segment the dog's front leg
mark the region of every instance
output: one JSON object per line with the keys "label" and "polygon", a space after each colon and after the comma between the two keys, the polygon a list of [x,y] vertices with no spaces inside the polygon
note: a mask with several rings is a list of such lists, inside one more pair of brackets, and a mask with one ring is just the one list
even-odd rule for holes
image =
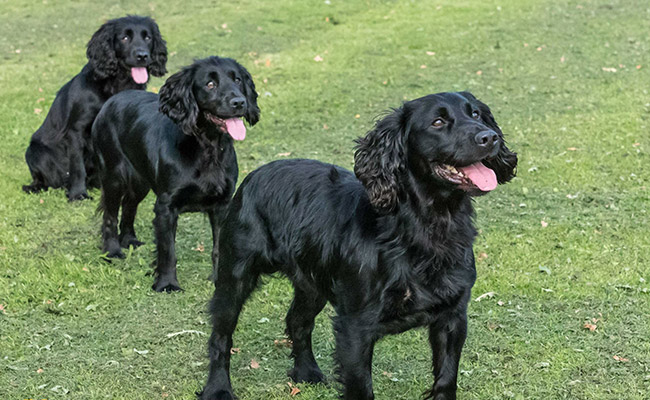
{"label": "dog's front leg", "polygon": [[336,357],[340,367],[340,379],[344,387],[343,400],[374,400],[372,385],[371,367],[374,344],[376,340],[373,325],[365,322],[358,316],[337,316],[334,325],[336,340]]}
{"label": "dog's front leg", "polygon": [[431,390],[427,392],[425,398],[436,400],[455,400],[456,398],[458,368],[462,349],[467,335],[467,316],[466,311],[469,298],[469,289],[457,307],[440,315],[429,327],[429,341],[432,349],[433,359],[434,384]]}
{"label": "dog's front leg", "polygon": [[69,201],[81,200],[90,198],[87,192],[86,185],[86,174],[85,165],[83,157],[83,152],[82,133],[72,130],[67,132],[69,143],[68,153],[69,159],[69,174],[68,197]]}
{"label": "dog's front leg", "polygon": [[212,251],[212,274],[210,278],[211,280],[215,278],[215,272],[218,265],[219,255],[219,237],[221,229],[221,225],[223,217],[225,211],[225,207],[218,207],[208,212],[209,219],[211,224],[213,244]]}
{"label": "dog's front leg", "polygon": [[157,198],[154,209],[155,215],[154,224],[157,248],[157,260],[156,267],[154,272],[155,278],[152,288],[157,292],[182,290],[177,280],[176,269],[175,239],[178,217],[178,212],[171,204],[171,196],[163,193]]}

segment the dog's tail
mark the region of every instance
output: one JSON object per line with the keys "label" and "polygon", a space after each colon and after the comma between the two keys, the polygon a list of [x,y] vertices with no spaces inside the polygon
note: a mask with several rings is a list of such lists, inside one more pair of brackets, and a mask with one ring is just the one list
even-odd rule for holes
{"label": "dog's tail", "polygon": [[27,193],[33,193],[49,188],[47,187],[58,188],[65,187],[68,179],[67,166],[67,160],[62,149],[56,149],[44,144],[39,140],[32,140],[25,154],[25,158],[31,173],[33,181],[30,185],[24,185],[22,189]]}

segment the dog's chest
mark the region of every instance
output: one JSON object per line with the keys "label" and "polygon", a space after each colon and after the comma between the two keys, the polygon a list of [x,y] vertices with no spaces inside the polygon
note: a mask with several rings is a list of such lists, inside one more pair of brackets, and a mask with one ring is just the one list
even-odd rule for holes
{"label": "dog's chest", "polygon": [[460,305],[465,301],[475,280],[475,270],[472,262],[447,262],[443,264],[432,260],[427,264],[422,264],[410,269],[384,292],[381,316],[382,324],[389,333],[401,332],[415,327],[429,324],[439,315]]}

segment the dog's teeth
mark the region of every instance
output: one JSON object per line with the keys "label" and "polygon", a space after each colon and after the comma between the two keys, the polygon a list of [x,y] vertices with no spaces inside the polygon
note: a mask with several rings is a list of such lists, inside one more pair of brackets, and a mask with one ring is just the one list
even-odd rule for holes
{"label": "dog's teeth", "polygon": [[458,173],[458,172],[455,167],[451,166],[450,166],[449,170],[454,173]]}

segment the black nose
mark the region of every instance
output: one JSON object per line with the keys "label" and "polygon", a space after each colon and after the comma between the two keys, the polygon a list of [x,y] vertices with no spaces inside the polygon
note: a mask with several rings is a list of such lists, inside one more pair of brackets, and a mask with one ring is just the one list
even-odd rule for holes
{"label": "black nose", "polygon": [[498,142],[499,138],[497,132],[490,130],[482,131],[476,134],[475,141],[479,146],[484,147],[492,146]]}
{"label": "black nose", "polygon": [[147,61],[149,57],[149,56],[148,52],[144,51],[139,51],[137,52],[136,53],[136,57],[137,61]]}
{"label": "black nose", "polygon": [[230,103],[231,107],[235,109],[242,109],[245,104],[245,99],[242,97],[236,97],[232,99],[231,98]]}

